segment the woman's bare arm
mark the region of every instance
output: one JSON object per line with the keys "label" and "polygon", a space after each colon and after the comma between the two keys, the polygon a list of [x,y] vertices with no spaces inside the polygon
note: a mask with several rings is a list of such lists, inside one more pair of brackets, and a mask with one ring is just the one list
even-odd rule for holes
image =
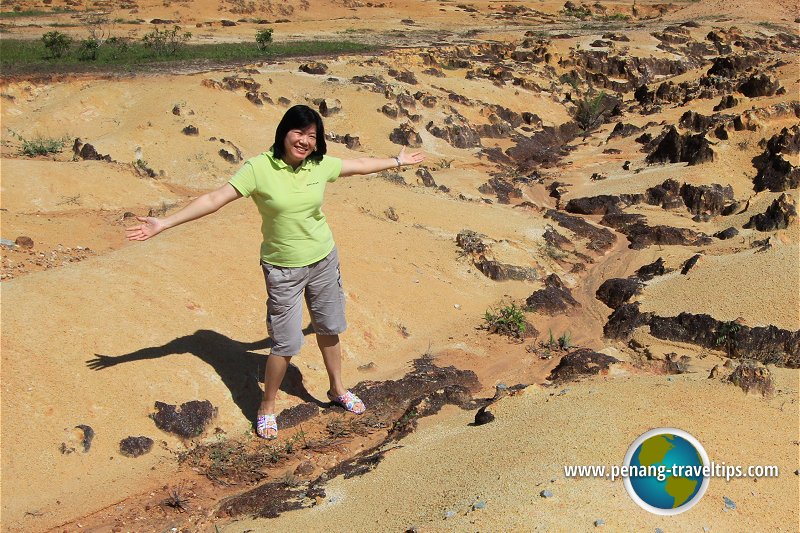
{"label": "woman's bare arm", "polygon": [[368,174],[406,165],[412,165],[417,164],[423,161],[426,156],[421,152],[406,153],[404,146],[397,157],[385,158],[363,158],[343,160],[340,176],[344,177],[347,176]]}
{"label": "woman's bare arm", "polygon": [[202,217],[215,212],[226,204],[241,197],[241,195],[229,182],[217,189],[202,195],[177,212],[162,219],[154,217],[136,217],[142,224],[128,228],[126,230],[128,240],[142,241],[150,238],[167,229]]}

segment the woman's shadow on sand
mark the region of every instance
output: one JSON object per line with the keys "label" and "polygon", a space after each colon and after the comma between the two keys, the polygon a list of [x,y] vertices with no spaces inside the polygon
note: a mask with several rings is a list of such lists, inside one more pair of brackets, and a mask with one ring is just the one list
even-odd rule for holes
{"label": "woman's shadow on sand", "polygon": [[[96,354],[95,358],[89,360],[85,363],[91,370],[103,370],[124,363],[149,359],[155,359],[174,354],[191,353],[214,368],[223,382],[231,392],[232,398],[248,420],[255,420],[263,392],[259,384],[263,379],[264,371],[267,357],[263,354],[250,351],[271,348],[272,342],[270,338],[250,343],[236,341],[226,336],[211,330],[198,330],[193,334],[177,338],[161,346],[145,348],[126,354],[115,356]],[[281,390],[306,402],[311,402],[323,406],[328,405],[313,397],[304,386],[301,372],[295,365],[290,364],[281,386]],[[169,381],[171,376],[154,371],[151,379]],[[310,325],[303,330],[304,335],[312,334],[313,330]]]}

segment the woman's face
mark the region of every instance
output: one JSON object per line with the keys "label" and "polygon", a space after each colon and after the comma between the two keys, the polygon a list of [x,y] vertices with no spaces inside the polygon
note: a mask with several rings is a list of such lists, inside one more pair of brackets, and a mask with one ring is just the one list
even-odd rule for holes
{"label": "woman's face", "polygon": [[283,159],[285,163],[295,168],[301,164],[309,154],[310,155],[316,148],[317,131],[315,123],[303,128],[289,130],[284,140],[284,154]]}

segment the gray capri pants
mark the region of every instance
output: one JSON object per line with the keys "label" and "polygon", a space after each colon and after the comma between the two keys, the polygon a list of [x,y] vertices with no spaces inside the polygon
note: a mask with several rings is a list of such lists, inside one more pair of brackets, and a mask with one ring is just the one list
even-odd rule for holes
{"label": "gray capri pants", "polygon": [[261,261],[261,265],[265,278],[268,296],[267,305],[267,326],[269,334],[273,341],[271,355],[292,356],[298,354],[303,343],[302,304],[301,296],[304,295],[315,333],[322,335],[334,335],[344,332],[347,326],[345,315],[345,300],[342,285],[337,248],[335,248],[322,260],[304,267],[282,267]]}

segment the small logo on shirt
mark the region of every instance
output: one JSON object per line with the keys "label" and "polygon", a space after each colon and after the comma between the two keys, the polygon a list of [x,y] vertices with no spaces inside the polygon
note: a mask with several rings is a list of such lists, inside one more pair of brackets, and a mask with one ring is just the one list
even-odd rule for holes
{"label": "small logo on shirt", "polygon": [[316,185],[320,183],[319,181],[315,181],[315,182],[308,183],[307,186],[309,186]]}

